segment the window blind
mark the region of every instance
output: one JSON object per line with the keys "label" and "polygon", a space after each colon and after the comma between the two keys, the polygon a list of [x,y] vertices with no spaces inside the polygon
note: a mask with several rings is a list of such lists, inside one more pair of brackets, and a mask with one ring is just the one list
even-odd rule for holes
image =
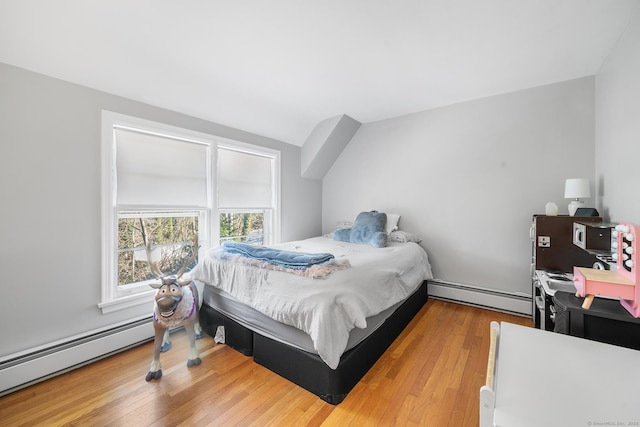
{"label": "window blind", "polygon": [[207,166],[209,147],[205,144],[181,140],[159,135],[143,133],[123,128],[114,128],[114,135],[116,142],[116,204],[121,205],[197,206],[206,207],[208,198]]}
{"label": "window blind", "polygon": [[273,208],[273,159],[269,157],[246,152],[239,151],[218,147],[218,206],[223,209],[240,208]]}

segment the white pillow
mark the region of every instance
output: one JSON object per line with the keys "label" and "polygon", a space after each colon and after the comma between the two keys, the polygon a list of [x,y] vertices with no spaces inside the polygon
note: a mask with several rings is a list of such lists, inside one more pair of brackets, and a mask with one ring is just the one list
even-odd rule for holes
{"label": "white pillow", "polygon": [[351,228],[354,222],[350,221],[338,221],[335,227],[334,231],[333,231],[323,236],[331,238],[333,239],[335,230],[346,228]]}
{"label": "white pillow", "polygon": [[396,242],[403,243],[412,242],[419,243],[423,240],[418,235],[404,231],[397,230],[399,231],[394,231],[388,235],[388,242]]}
{"label": "white pillow", "polygon": [[353,222],[351,221],[338,221],[335,228],[336,230],[338,229],[351,228],[353,224]]}
{"label": "white pillow", "polygon": [[400,217],[400,215],[394,214],[386,214],[387,218],[385,227],[385,231],[388,235],[393,231],[397,230],[398,228],[398,224]]}

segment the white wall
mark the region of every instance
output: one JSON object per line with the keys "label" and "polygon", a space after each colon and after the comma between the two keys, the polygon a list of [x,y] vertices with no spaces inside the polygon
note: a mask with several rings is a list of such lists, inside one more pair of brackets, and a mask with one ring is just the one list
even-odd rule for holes
{"label": "white wall", "polygon": [[300,170],[300,148],[287,144],[50,78],[0,63],[0,201],[2,205],[0,220],[0,269],[3,275],[2,287],[4,298],[0,312],[0,357],[150,313],[152,304],[103,315],[96,305],[100,300],[100,211],[100,118],[103,109],[280,150],[282,154],[282,239],[286,241],[314,236],[321,233],[321,181],[302,180]]}
{"label": "white wall", "polygon": [[530,274],[531,244],[528,233],[533,213],[544,213],[545,202],[552,201],[559,205],[560,213],[567,214],[567,202],[563,197],[564,179],[575,177],[595,178],[594,93],[594,77],[575,80],[469,102],[363,125],[323,179],[323,232],[329,232],[339,220],[352,220],[359,211],[376,210],[401,214],[400,228],[420,235],[434,268],[435,277],[445,281],[510,292],[531,293]]}
{"label": "white wall", "polygon": [[598,192],[600,196],[600,210],[607,214],[611,221],[618,222],[623,221],[640,224],[640,192],[638,188],[640,181],[640,170],[638,166],[640,157],[640,12],[638,12],[596,76],[596,175],[598,179]]}

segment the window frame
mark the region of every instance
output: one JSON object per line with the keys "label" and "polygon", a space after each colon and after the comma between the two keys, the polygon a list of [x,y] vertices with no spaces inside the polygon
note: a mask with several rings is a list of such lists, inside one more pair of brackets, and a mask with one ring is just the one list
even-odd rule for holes
{"label": "window frame", "polygon": [[[233,144],[219,143],[217,149],[225,149],[270,158],[272,161],[272,170],[271,172],[273,180],[271,197],[272,203],[271,207],[264,206],[244,207],[220,207],[217,199],[218,191],[218,181],[216,178],[215,193],[216,197],[214,207],[214,212],[217,242],[221,245],[220,228],[219,230],[220,216],[223,213],[239,213],[264,211],[264,221],[268,219],[269,229],[263,230],[264,238],[263,245],[268,245],[280,243],[280,188],[281,183],[280,178],[280,153],[279,151],[237,142],[233,142]],[[214,172],[217,179],[217,168]]]}
{"label": "window frame", "polygon": [[[176,213],[197,211],[199,215],[198,227],[199,233],[200,254],[204,253],[213,245],[219,244],[220,238],[219,233],[220,211],[217,207],[217,153],[219,147],[271,157],[273,161],[272,210],[272,243],[280,243],[280,151],[271,149],[161,123],[109,111],[103,109],[101,128],[101,224],[102,246],[101,301],[97,304],[104,314],[141,305],[150,303],[155,291],[143,282],[126,291],[118,291],[117,268],[118,216],[119,212],[161,212]],[[114,127],[128,128],[190,142],[205,144],[209,147],[207,170],[208,206],[160,206],[138,205],[116,205],[116,176]]]}

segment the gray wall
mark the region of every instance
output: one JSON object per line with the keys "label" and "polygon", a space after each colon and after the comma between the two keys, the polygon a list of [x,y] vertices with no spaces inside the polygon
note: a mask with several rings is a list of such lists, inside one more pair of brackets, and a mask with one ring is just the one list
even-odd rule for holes
{"label": "gray wall", "polygon": [[640,11],[635,16],[596,77],[596,173],[600,198],[599,209],[615,222],[625,221],[640,224],[640,192],[637,187],[640,182],[640,170],[638,166],[640,157]]}
{"label": "gray wall", "polygon": [[321,181],[302,180],[300,170],[300,148],[283,143],[36,74],[0,63],[0,199],[2,206],[0,221],[0,270],[4,276],[2,288],[5,298],[0,311],[1,356],[45,344],[150,313],[152,304],[103,315],[96,305],[100,300],[100,243],[100,117],[103,109],[280,150],[282,154],[282,241],[293,240],[321,234]]}
{"label": "gray wall", "polygon": [[637,160],[640,156],[640,55],[640,19],[638,14],[595,78],[586,78],[423,112],[363,125],[322,182],[300,179],[300,148],[0,64],[0,200],[3,204],[0,217],[0,268],[5,277],[1,288],[12,296],[0,312],[1,356],[58,340],[148,313],[144,307],[103,315],[96,305],[100,297],[100,111],[104,109],[282,150],[282,239],[286,241],[313,236],[330,230],[338,220],[352,220],[360,210],[376,209],[401,214],[400,228],[420,234],[434,266],[437,279],[514,292],[530,293],[529,273],[530,245],[528,233],[532,213],[542,213],[547,200],[559,204],[561,214],[567,211],[562,189],[565,177],[587,177],[598,182],[598,208],[612,220],[640,223],[640,201],[633,185],[640,181]]}
{"label": "gray wall", "polygon": [[529,229],[533,213],[543,213],[547,201],[555,201],[561,214],[568,214],[568,202],[563,197],[565,179],[575,177],[595,178],[594,96],[595,86],[593,76],[570,81],[431,110],[373,123],[363,124],[323,180],[323,232],[329,232],[339,220],[352,220],[359,211],[374,209],[402,215],[400,228],[420,235],[432,263],[435,277],[445,281],[510,292],[531,293],[529,268],[531,256]]}

